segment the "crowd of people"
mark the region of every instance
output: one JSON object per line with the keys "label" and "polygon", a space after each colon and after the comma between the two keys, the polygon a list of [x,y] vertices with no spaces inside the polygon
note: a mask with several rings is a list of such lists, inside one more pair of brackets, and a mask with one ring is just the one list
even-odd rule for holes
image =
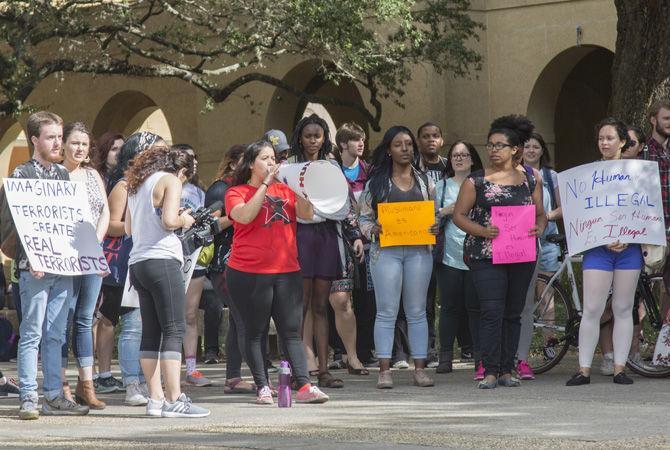
{"label": "crowd of people", "polygon": [[[205,308],[205,363],[219,363],[219,329],[225,306],[229,312],[225,343],[226,379],[222,392],[255,394],[257,404],[272,405],[277,393],[269,377],[274,368],[268,347],[269,326],[274,321],[282,358],[290,361],[296,401],[319,404],[330,399],[322,389],[343,388],[344,382],[329,371],[340,368],[363,378],[378,366],[377,389],[393,388],[392,368],[408,368],[408,356],[414,361],[413,385],[426,388],[436,384],[428,368],[440,374],[452,373],[457,341],[462,361],[472,360],[477,388],[515,387],[535,377],[527,361],[533,330],[532,314],[537,273],[552,274],[558,270],[560,249],[545,238],[559,231],[562,213],[557,173],[552,169],[547,145],[528,118],[514,114],[493,120],[485,143],[488,165],[484,165],[473,143],[458,139],[443,153],[444,139],[440,126],[429,121],[419,127],[416,134],[406,126],[391,126],[365,161],[366,134],[360,125],[346,122],[336,130],[333,143],[327,122],[315,114],[298,121],[290,142],[282,131],[270,130],[249,145],[233,145],[225,154],[209,188],[199,181],[196,149],[186,144],[170,145],[152,132],[137,132],[128,137],[110,132],[95,140],[83,122],[65,124],[57,114],[41,111],[30,116],[25,129],[33,158],[17,167],[10,177],[81,181],[85,184],[96,235],[109,263],[109,272],[69,277],[32,270],[3,197],[1,250],[12,259],[12,284],[19,321],[18,384],[0,374],[0,391],[20,397],[20,419],[38,419],[37,370],[40,349],[43,381],[42,415],[83,415],[106,406],[96,395],[122,391],[127,405],[146,407],[147,416],[205,417],[210,411],[192,403],[181,388],[182,382],[199,388],[213,384],[197,368],[198,340],[197,311]],[[579,332],[579,371],[566,382],[569,387],[590,383],[591,367],[598,340],[604,357],[601,371],[619,385],[634,383],[624,370],[627,359],[636,357],[633,317],[635,286],[644,262],[639,245],[615,242],[586,251],[583,262],[584,311]],[[605,118],[594,127],[601,161],[639,157],[659,162],[665,221],[670,225],[670,100],[656,102],[650,109],[651,136],[616,119]],[[350,188],[345,210],[338,218],[325,213],[277,179],[280,165],[325,160],[341,170]],[[379,204],[431,200],[435,205],[435,223],[428,231],[436,236],[437,245],[380,246]],[[493,206],[533,206],[535,220],[527,234],[538,242],[536,262],[492,264],[492,240],[502,232],[490,220]],[[213,243],[203,248],[187,287],[183,281],[184,235],[195,224],[195,212],[214,207]],[[76,388],[71,392],[66,375],[69,354],[73,353],[78,373]],[[138,293],[139,307],[124,305],[124,286],[128,280]],[[120,381],[111,375],[117,323]],[[604,313],[615,317],[610,328],[599,326]],[[242,363],[248,364],[254,382],[242,379]],[[215,296],[202,295],[207,283],[212,285]],[[609,314],[605,309],[610,290],[612,298]]]}

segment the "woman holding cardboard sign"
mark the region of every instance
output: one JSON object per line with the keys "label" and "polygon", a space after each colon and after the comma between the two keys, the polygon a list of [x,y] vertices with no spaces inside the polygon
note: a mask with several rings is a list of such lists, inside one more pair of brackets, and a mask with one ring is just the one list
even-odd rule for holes
{"label": "woman holding cardboard sign", "polygon": [[[370,268],[375,290],[377,311],[374,329],[375,346],[380,365],[377,389],[393,388],[390,366],[396,318],[398,313],[402,294],[403,307],[407,318],[410,346],[415,365],[414,384],[421,387],[433,386],[433,381],[425,371],[428,343],[428,326],[426,316],[426,299],[433,266],[432,254],[428,245],[404,245],[395,243],[391,246],[381,248],[378,237],[383,233],[380,223],[378,207],[385,203],[433,201],[434,186],[427,176],[416,170],[412,164],[417,146],[415,138],[409,129],[403,126],[394,126],[385,133],[382,141],[373,153],[373,167],[370,178],[361,197],[360,227],[365,236],[372,241],[370,252]],[[437,233],[433,213],[431,232]]]}
{"label": "woman holding cardboard sign", "polygon": [[453,220],[456,225],[467,233],[464,244],[464,258],[472,273],[480,303],[480,341],[485,377],[477,386],[482,389],[492,389],[499,385],[514,387],[520,385],[520,381],[512,376],[520,329],[520,318],[526,294],[533,272],[535,260],[534,252],[526,255],[508,254],[499,255],[499,250],[494,250],[493,240],[499,236],[505,238],[512,234],[512,229],[501,229],[492,223],[493,207],[533,207],[531,212],[534,217],[527,226],[528,231],[518,230],[516,237],[517,247],[527,243],[534,251],[536,238],[541,235],[547,223],[542,201],[542,188],[533,174],[517,169],[523,155],[523,145],[530,137],[533,127],[532,123],[524,116],[505,116],[495,120],[491,125],[486,146],[491,164],[490,168],[472,173],[462,185],[454,210]]}
{"label": "woman holding cardboard sign", "polygon": [[225,200],[227,216],[233,221],[234,231],[231,255],[227,263],[226,279],[232,305],[244,324],[246,357],[258,390],[257,404],[272,405],[273,400],[261,345],[271,316],[275,322],[292,364],[297,393],[297,401],[307,403],[324,403],[330,398],[310,383],[305,354],[300,336],[302,317],[302,284],[296,239],[296,218],[310,218],[315,214],[311,204],[297,195],[286,185],[275,181],[279,166],[275,162],[275,152],[270,142],[260,141],[248,146],[235,170],[232,187],[227,190]]}
{"label": "woman holding cardboard sign", "polygon": [[[579,371],[568,380],[566,386],[576,386],[590,383],[591,364],[600,333],[600,320],[607,303],[607,299],[612,287],[612,309],[614,316],[613,341],[614,351],[614,371],[613,382],[617,384],[633,384],[633,380],[623,372],[628,358],[634,327],[632,317],[632,312],[639,273],[643,265],[642,253],[639,245],[635,244],[628,245],[617,241],[610,244],[588,250],[584,253],[583,266],[583,282],[584,298],[583,313],[579,333]],[[621,159],[622,152],[631,144],[626,125],[622,122],[613,118],[606,118],[596,126],[598,145],[603,160],[612,160]]]}

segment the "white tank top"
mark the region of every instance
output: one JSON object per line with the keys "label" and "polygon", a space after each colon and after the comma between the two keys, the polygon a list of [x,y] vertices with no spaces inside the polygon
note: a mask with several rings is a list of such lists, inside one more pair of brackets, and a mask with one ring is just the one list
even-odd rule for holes
{"label": "white tank top", "polygon": [[169,174],[165,172],[157,172],[146,179],[134,195],[129,195],[128,200],[129,209],[131,216],[131,228],[133,244],[129,259],[129,265],[149,259],[176,259],[183,264],[182,246],[180,240],[173,231],[166,230],[161,222],[162,210],[153,206],[152,198],[155,185],[164,176]]}

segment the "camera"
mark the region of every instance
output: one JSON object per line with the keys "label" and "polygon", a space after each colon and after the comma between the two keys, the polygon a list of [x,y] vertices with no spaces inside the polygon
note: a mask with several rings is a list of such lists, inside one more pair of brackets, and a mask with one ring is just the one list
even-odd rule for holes
{"label": "camera", "polygon": [[221,209],[223,205],[222,201],[218,201],[208,207],[204,207],[200,208],[191,214],[195,221],[192,226],[188,230],[177,233],[181,241],[184,254],[189,255],[193,253],[196,249],[210,245],[213,241],[214,236],[222,231],[219,225],[218,218],[212,214]]}

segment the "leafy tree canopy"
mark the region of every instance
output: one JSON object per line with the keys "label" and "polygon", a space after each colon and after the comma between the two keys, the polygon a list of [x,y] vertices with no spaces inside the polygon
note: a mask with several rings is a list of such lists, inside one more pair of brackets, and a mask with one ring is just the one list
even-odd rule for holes
{"label": "leafy tree canopy", "polygon": [[[400,104],[404,88],[417,64],[429,64],[439,73],[447,72],[455,76],[465,76],[480,68],[482,58],[468,46],[483,26],[467,15],[469,0],[127,0],[9,0],[0,3],[0,116],[16,115],[31,107],[24,102],[39,82],[49,76],[65,73],[118,74],[145,77],[168,77],[182,79],[203,91],[208,97],[208,106],[225,101],[238,88],[252,82],[261,82],[283,88],[307,100],[353,107],[365,115],[373,129],[378,129],[382,110],[380,99],[389,98]],[[321,76],[336,83],[347,79],[369,94],[369,107],[339,99],[315,96],[268,74],[266,67],[287,56],[319,60]]]}

